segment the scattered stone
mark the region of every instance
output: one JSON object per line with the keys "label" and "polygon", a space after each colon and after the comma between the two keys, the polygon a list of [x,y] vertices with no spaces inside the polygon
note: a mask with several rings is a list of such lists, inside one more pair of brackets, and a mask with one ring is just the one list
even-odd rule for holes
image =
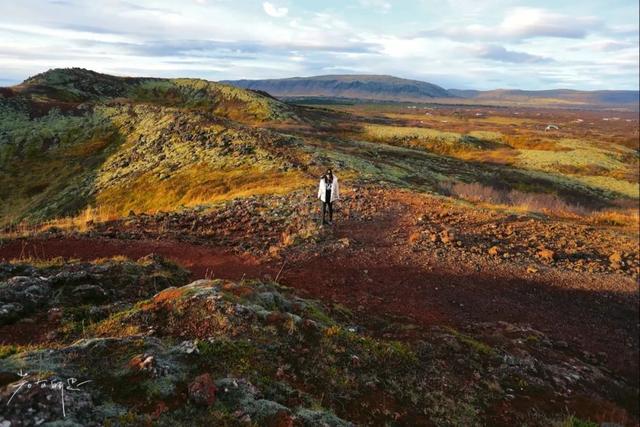
{"label": "scattered stone", "polygon": [[130,360],[128,364],[131,369],[139,371],[151,371],[155,364],[155,359],[153,355],[144,354],[140,354],[135,356]]}
{"label": "scattered stone", "polygon": [[554,261],[556,256],[554,251],[553,251],[549,249],[541,249],[541,250],[537,252],[537,256],[544,261],[550,263]]}
{"label": "scattered stone", "polygon": [[351,243],[350,239],[346,237],[338,240],[338,243],[344,248],[349,247]]}
{"label": "scattered stone", "polygon": [[184,341],[177,346],[176,349],[178,352],[188,354],[198,354],[199,352],[197,344],[197,340],[192,341],[188,340]]}
{"label": "scattered stone", "polygon": [[0,326],[5,324],[10,323],[20,318],[22,314],[24,309],[22,305],[18,303],[10,303],[6,304],[0,305]]}
{"label": "scattered stone", "polygon": [[195,378],[188,386],[188,394],[190,399],[195,403],[199,405],[208,406],[212,405],[216,399],[217,388],[209,373],[205,373]]}
{"label": "scattered stone", "polygon": [[87,284],[75,287],[72,291],[72,294],[82,302],[98,302],[103,301],[107,298],[107,294],[103,288],[97,285]]}
{"label": "scattered stone", "polygon": [[456,239],[455,233],[452,228],[447,228],[440,233],[440,238],[443,243],[447,244],[452,242]]}
{"label": "scattered stone", "polygon": [[498,256],[500,251],[500,250],[497,246],[493,246],[488,250],[488,254],[492,256]]}
{"label": "scattered stone", "polygon": [[617,270],[621,268],[623,260],[622,255],[620,252],[615,252],[610,255],[609,259],[611,267]]}

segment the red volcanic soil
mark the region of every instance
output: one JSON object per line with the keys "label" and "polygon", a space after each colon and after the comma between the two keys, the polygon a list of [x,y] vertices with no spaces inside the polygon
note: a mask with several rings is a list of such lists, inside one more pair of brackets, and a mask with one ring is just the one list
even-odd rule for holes
{"label": "red volcanic soil", "polygon": [[46,240],[12,241],[0,246],[0,259],[65,257],[85,260],[122,255],[135,259],[151,253],[160,254],[191,270],[194,279],[208,277],[238,280],[244,278],[277,278],[281,284],[297,289],[303,296],[345,305],[366,325],[373,317],[388,316],[423,327],[440,324],[463,327],[472,323],[503,321],[528,325],[572,346],[595,354],[606,353],[607,365],[621,374],[638,376],[638,289],[634,280],[619,274],[595,274],[546,268],[535,274],[528,273],[525,265],[491,263],[484,254],[456,260],[442,255],[414,251],[407,243],[410,231],[409,221],[415,217],[417,207],[414,202],[398,195],[387,213],[372,221],[364,222],[352,221],[336,225],[333,231],[333,239],[349,238],[347,247],[302,251],[285,262],[260,259],[221,248],[169,240],[120,240],[100,238],[58,238]]}
{"label": "red volcanic soil", "polygon": [[152,253],[158,254],[177,263],[191,271],[193,279],[206,278],[219,278],[233,280],[239,280],[244,277],[251,278],[261,278],[267,271],[266,267],[259,264],[256,259],[248,255],[240,255],[230,252],[226,249],[166,240],[133,240],[69,238],[22,241],[13,241],[0,247],[0,260],[23,259],[23,258],[44,259],[56,257],[71,258],[86,261],[116,256],[125,256],[132,259],[137,259]]}

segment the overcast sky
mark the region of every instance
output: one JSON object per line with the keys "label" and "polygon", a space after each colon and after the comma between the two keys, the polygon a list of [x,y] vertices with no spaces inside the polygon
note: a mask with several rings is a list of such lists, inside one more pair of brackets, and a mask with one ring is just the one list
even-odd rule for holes
{"label": "overcast sky", "polygon": [[1,0],[0,5],[0,86],[10,85],[50,68],[76,66],[119,75],[182,77],[198,77],[212,80],[250,78],[273,78],[330,74],[387,74],[428,81],[449,88],[493,89],[498,88],[544,89],[552,88],[599,89],[638,89],[639,57],[638,0],[352,0],[181,0],[177,1],[147,0]]}

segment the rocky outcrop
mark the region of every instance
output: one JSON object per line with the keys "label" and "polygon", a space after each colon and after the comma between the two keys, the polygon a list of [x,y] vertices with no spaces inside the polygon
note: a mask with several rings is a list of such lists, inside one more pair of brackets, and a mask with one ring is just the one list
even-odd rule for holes
{"label": "rocky outcrop", "polygon": [[83,306],[95,306],[130,301],[151,294],[159,289],[183,282],[186,278],[187,272],[155,255],[151,255],[133,262],[106,261],[100,264],[84,263],[72,263],[35,268],[25,264],[0,264],[0,325],[9,324],[23,318],[36,316],[52,308],[65,308]]}
{"label": "rocky outcrop", "polygon": [[[490,424],[498,409],[508,411],[509,420],[515,424],[550,425],[572,401],[588,401],[596,411],[609,395],[629,396],[634,387],[606,370],[603,355],[582,352],[529,327],[504,322],[476,324],[463,330],[435,327],[420,332],[417,341],[408,343],[368,336],[366,326],[354,325],[358,320],[342,308],[337,319],[319,303],[294,296],[290,290],[271,282],[247,281],[200,280],[184,286],[169,286],[152,296],[114,309],[108,315],[72,334],[74,318],[66,317],[66,325],[47,324],[48,328],[64,329],[69,338],[28,348],[1,349],[0,366],[0,425],[32,426],[47,423],[94,425],[146,424],[169,425],[195,424],[288,426],[415,425],[459,425]],[[3,279],[24,293],[37,283],[17,274],[43,270],[4,265],[1,270],[16,275]],[[86,266],[87,275],[77,274],[72,290],[81,282],[99,286],[107,292],[111,289]],[[156,266],[161,260],[149,257],[137,265]],[[45,277],[39,287],[54,286],[55,280]],[[625,407],[616,405],[614,413],[625,415]],[[110,277],[113,264],[101,276]],[[119,274],[130,275],[132,265]]]}

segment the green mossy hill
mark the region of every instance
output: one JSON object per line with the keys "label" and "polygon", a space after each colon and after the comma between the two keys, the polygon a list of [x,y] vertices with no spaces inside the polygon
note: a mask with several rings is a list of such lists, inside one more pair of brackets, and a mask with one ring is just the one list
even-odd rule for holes
{"label": "green mossy hill", "polygon": [[275,99],[225,85],[192,79],[154,79],[114,77],[80,69],[57,69],[31,78],[0,97],[0,187],[7,190],[0,193],[0,225],[15,224],[23,221],[40,222],[59,217],[74,216],[91,205],[115,217],[133,211],[153,212],[251,194],[271,193],[299,187],[304,179],[297,171],[304,162],[299,153],[300,140],[291,136],[246,125],[270,120],[296,120],[291,109]]}
{"label": "green mossy hill", "polygon": [[101,102],[117,99],[125,99],[131,102],[145,102],[191,108],[205,108],[216,115],[244,121],[285,120],[296,119],[291,107],[272,98],[253,91],[236,88],[229,85],[198,79],[174,79],[117,77],[79,68],[69,69],[53,69],[30,78],[14,88],[14,92],[37,101],[56,101],[66,103]]}

